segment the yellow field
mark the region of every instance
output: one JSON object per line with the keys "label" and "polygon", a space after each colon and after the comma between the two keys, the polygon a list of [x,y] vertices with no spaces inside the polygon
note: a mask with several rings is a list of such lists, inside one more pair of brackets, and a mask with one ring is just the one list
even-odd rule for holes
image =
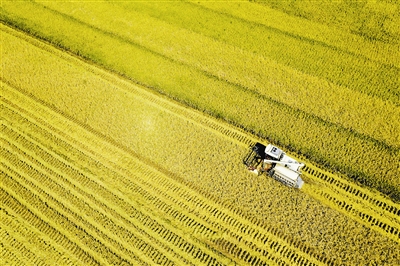
{"label": "yellow field", "polygon": [[[400,151],[399,118],[400,54],[398,30],[392,25],[397,25],[400,6],[396,3],[358,2],[353,5],[346,2],[318,5],[305,1],[289,4],[266,1],[221,3],[213,1],[194,2],[180,1],[103,1],[99,2],[87,1],[72,2],[58,1],[4,1],[0,9],[0,19],[5,23],[136,82],[213,116],[219,118],[268,140],[286,149],[302,155],[326,169],[344,174],[354,181],[382,192],[396,202],[400,202]],[[7,63],[7,71],[13,71],[12,61]],[[338,17],[345,19],[339,26],[335,20]],[[91,114],[80,113],[81,118]]]}
{"label": "yellow field", "polygon": [[361,264],[400,265],[400,256],[397,251],[400,243],[400,205],[373,191],[359,186],[340,176],[324,171],[303,158],[307,165],[304,175],[305,185],[302,190],[290,189],[265,176],[255,176],[245,170],[241,161],[249,144],[263,140],[221,121],[172,101],[147,89],[7,27],[1,25],[2,47],[0,165],[1,181],[1,257],[6,265],[155,265],[312,265]]}

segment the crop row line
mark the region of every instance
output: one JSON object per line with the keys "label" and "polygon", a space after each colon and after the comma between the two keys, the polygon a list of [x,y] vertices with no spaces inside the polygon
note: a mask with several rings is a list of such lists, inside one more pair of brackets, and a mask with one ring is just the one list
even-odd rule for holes
{"label": "crop row line", "polygon": [[[131,208],[131,213],[130,220],[135,220],[132,222],[128,222],[126,218],[125,219],[119,214],[111,210],[107,210],[110,214],[106,215],[97,211],[92,211],[92,216],[95,220],[102,221],[102,225],[119,236],[122,239],[124,239],[130,243],[133,247],[140,247],[141,251],[145,249],[152,259],[159,264],[171,264],[172,262],[167,259],[162,253],[152,247],[147,246],[149,242],[158,242],[153,239],[143,242],[138,236],[131,233],[127,228],[136,228],[138,223],[144,223],[144,229],[148,227],[145,223],[151,221],[151,219],[144,217],[143,219],[142,215],[133,215],[134,211],[132,206],[128,206]],[[85,211],[89,212],[90,207],[82,202],[88,203],[89,199],[93,201],[93,195],[85,194],[81,190],[77,192],[83,194],[85,201],[77,199],[74,200],[75,207],[79,208],[81,212]],[[127,224],[125,227],[117,226],[117,223],[111,220],[111,218],[119,218],[119,221],[123,220]],[[46,187],[55,189],[53,184],[49,183],[47,179],[42,179],[42,183],[46,185]],[[68,195],[69,198],[77,198],[70,192],[66,191],[62,195],[59,191],[61,197]],[[103,210],[107,204],[96,201],[94,204],[96,206],[100,204]],[[93,183],[84,183],[83,186],[93,186]],[[63,190],[63,186],[57,185],[57,190]],[[172,250],[167,248],[167,253],[173,253]],[[54,173],[49,176],[55,176],[59,174]],[[170,232],[165,229],[161,232]],[[118,243],[114,243],[113,246],[118,246]],[[157,228],[150,228],[154,231]],[[74,190],[78,190],[76,186]],[[70,174],[69,177],[73,177]],[[64,207],[62,206],[58,208]]]}
{"label": "crop row line", "polygon": [[[298,245],[295,245],[300,247],[300,250],[302,250],[308,253],[309,251],[310,253],[310,248],[306,247],[298,242],[299,241],[292,241],[294,242]],[[318,254],[314,254],[314,252],[312,252],[311,255],[312,256],[316,258],[318,259],[316,260],[321,260],[325,258],[319,256]],[[278,233],[273,229],[271,229],[274,234],[280,234]],[[247,231],[242,228],[241,231],[245,232]],[[280,237],[283,235],[281,233],[280,236],[277,237]],[[290,238],[286,238],[288,237],[285,238],[290,240]],[[249,243],[251,242],[250,240]]]}
{"label": "crop row line", "polygon": [[[161,180],[158,175],[152,175],[149,180],[153,181],[147,185],[153,185],[153,189],[156,190],[157,194],[168,198],[175,203],[174,204],[179,205],[184,209],[191,209],[197,212],[199,217],[203,219],[231,237],[241,242],[262,254],[268,253],[265,247],[270,246],[279,247],[283,249],[288,249],[287,247],[276,242],[266,236],[253,226],[244,225],[244,224],[231,216],[204,202],[194,195],[192,195],[178,186],[174,186],[169,180],[165,179]],[[268,228],[267,231],[272,232],[273,235],[279,235],[279,237],[284,239],[290,243],[290,239],[280,234],[272,228]],[[200,214],[200,210],[207,213]],[[185,199],[185,202],[184,202],[179,199]],[[307,253],[311,253],[309,248]],[[154,186],[158,184],[158,188]],[[238,234],[233,232],[240,232]],[[230,231],[227,231],[229,227]]]}
{"label": "crop row line", "polygon": [[24,258],[24,263],[28,263],[36,265],[48,265],[48,264],[44,262],[42,258],[38,257],[28,248],[17,239],[16,240],[16,235],[13,234],[13,232],[10,232],[4,228],[3,227],[4,225],[2,224],[2,228],[0,228],[0,237],[2,241],[6,246],[6,248],[12,250],[14,254],[18,254],[17,257],[22,258]]}
{"label": "crop row line", "polygon": [[[71,187],[71,189],[80,192],[83,196],[85,200],[94,199],[94,197],[84,192],[79,188],[80,184],[75,185],[70,183],[73,181],[73,178],[70,178],[63,177],[63,175],[55,172],[47,168],[48,176],[54,177],[58,177],[59,181],[63,181],[62,185],[51,183],[46,179],[42,179],[43,184],[46,184],[50,189],[55,187],[60,190],[64,190],[64,185],[67,187]],[[125,230],[125,234],[121,234],[124,236],[130,236],[129,240],[134,240],[139,243],[134,243],[133,247],[142,244],[140,238],[139,239],[131,233]],[[30,160],[35,162],[37,165],[41,165],[42,168],[46,169],[46,166],[42,165],[43,161],[41,162],[31,157]],[[162,253],[158,252],[152,249],[147,247],[147,249],[153,254],[158,254],[160,257]],[[72,197],[73,195],[67,191],[61,196],[67,196]],[[104,208],[107,204],[97,202],[96,200],[95,205],[96,206],[100,204]],[[137,228],[133,223],[129,223],[129,228]],[[83,183],[82,187],[93,185],[89,183]],[[86,205],[81,206],[81,211],[89,207]],[[80,204],[79,199],[74,199],[75,204]],[[99,216],[102,220],[107,219],[106,216]],[[116,213],[112,213],[111,217],[119,216]],[[106,224],[112,224],[112,221],[106,220]],[[31,146],[29,150],[35,150],[36,147]],[[37,167],[28,170],[36,171],[37,173]],[[24,157],[30,157],[28,154],[24,153]],[[154,239],[150,240],[147,242],[154,242]],[[61,164],[57,164],[56,167],[62,166]],[[31,167],[28,164],[27,167]],[[23,137],[19,137],[20,139]],[[68,176],[72,177],[72,175]],[[171,252],[171,250],[168,251]]]}
{"label": "crop row line", "polygon": [[[378,208],[382,208],[378,206],[380,205],[379,204],[381,203],[377,203],[378,205],[377,204]],[[220,129],[217,129],[218,132]],[[153,98],[155,98],[154,95]],[[49,50],[51,50],[50,48]],[[54,51],[53,52],[54,54]],[[77,61],[78,61],[78,60],[77,59]],[[93,68],[94,70],[94,67]],[[98,72],[98,71],[97,70],[97,72]],[[100,72],[99,71],[99,73],[100,73]],[[115,78],[114,77],[114,79],[115,79]],[[340,187],[340,186],[339,185],[339,187]]]}
{"label": "crop row line", "polygon": [[372,227],[378,227],[379,229],[374,228],[382,234],[385,235],[397,242],[400,242],[400,228],[392,226],[386,223],[379,220],[378,218],[360,211],[352,204],[345,201],[346,200],[339,199],[329,193],[325,192],[320,192],[319,195],[328,200],[337,206],[341,210],[354,216],[358,219],[362,220],[366,224]]}
{"label": "crop row line", "polygon": [[[246,252],[243,253],[248,254]],[[256,261],[259,262],[259,260]],[[214,264],[214,263],[213,262],[213,264]]]}
{"label": "crop row line", "polygon": [[[30,224],[42,232],[42,233],[47,235],[56,242],[72,252],[76,257],[87,265],[100,265],[101,263],[97,261],[90,251],[87,251],[80,247],[73,241],[68,238],[73,238],[71,235],[68,237],[61,232],[55,229],[53,222],[44,220],[34,213],[35,208],[30,208],[23,199],[19,200],[17,195],[11,190],[7,191],[4,187],[0,187],[0,192],[2,203],[7,207],[15,211],[21,217]],[[7,175],[2,171],[0,172],[4,179]]]}
{"label": "crop row line", "polygon": [[[198,226],[200,224],[196,220],[199,220],[199,218],[211,225],[215,228],[219,229],[223,233],[228,233],[229,235],[236,244],[229,242],[230,245],[237,249],[237,244],[244,241],[240,239],[244,236],[240,236],[230,231],[227,232],[228,229],[223,227],[220,223],[213,221],[205,216],[198,216],[197,219],[190,218],[187,214],[185,214],[190,207],[188,207],[188,203],[182,203],[188,201],[187,198],[182,197],[182,193],[178,193],[181,189],[174,188],[176,192],[175,197],[179,196],[180,200],[171,197],[166,195],[161,188],[157,188],[161,185],[157,181],[158,175],[153,174],[149,171],[147,175],[140,175],[149,179],[154,186],[151,186],[150,182],[147,184],[149,192],[146,192],[140,189],[143,196],[148,200],[149,204],[152,204],[154,207],[168,215],[172,218],[174,222],[180,222],[182,225],[190,227],[196,234],[200,234],[207,239],[208,234],[211,238],[217,234],[214,230],[210,236],[210,229],[202,225]],[[171,206],[180,206],[182,210],[187,210],[182,212],[177,210],[176,207],[174,208]],[[135,167],[131,167],[132,171],[136,172],[142,170]],[[261,263],[260,259],[258,257],[256,266]],[[246,246],[250,247],[254,250],[257,250],[250,246],[246,244]],[[164,201],[160,200],[161,197],[164,197]],[[272,260],[271,255],[267,259]],[[131,190],[135,190],[130,187],[126,186]],[[167,200],[173,203],[169,204],[166,200]],[[149,194],[151,190],[154,194]],[[156,197],[152,196],[155,194],[158,196]],[[199,229],[195,229],[196,227],[200,227]],[[157,187],[154,185],[159,185]]]}
{"label": "crop row line", "polygon": [[[22,261],[20,260],[24,258],[24,256],[18,256],[14,254],[13,249],[13,248],[4,243],[2,243],[6,241],[2,241],[1,243],[0,241],[0,256],[2,259],[2,263],[4,263],[6,265],[20,266],[21,265],[28,265],[30,264],[25,261]],[[6,239],[2,237],[4,236],[0,236],[2,239]]]}
{"label": "crop row line", "polygon": [[[65,206],[60,203],[56,202],[54,204],[54,198],[50,198],[51,196],[51,192],[47,193],[42,191],[36,192],[41,194],[41,197],[47,200],[45,204],[47,205],[52,204],[56,206],[58,211],[62,212],[64,215],[69,216],[69,219],[82,228],[85,228],[89,231],[94,231],[87,227],[88,222],[75,214],[71,214],[71,212]],[[31,191],[39,190],[36,184],[32,184],[32,181],[28,181],[27,175],[25,175],[26,180],[19,181],[20,183],[24,183]],[[129,254],[135,259],[135,263],[139,264],[139,260],[136,257],[131,251],[126,251],[126,249],[124,254]],[[114,242],[112,246],[113,248],[118,247],[121,251],[120,244]],[[39,175],[32,175],[35,179],[35,180],[39,179],[40,181]],[[96,236],[97,243],[99,243],[98,239],[105,239],[97,236]],[[22,179],[19,175],[14,173],[13,177],[19,177]],[[69,195],[63,195],[66,200]],[[12,173],[13,169],[12,171],[9,167],[7,170]],[[135,254],[140,254],[140,252],[135,251]],[[86,210],[80,209],[83,213]],[[111,239],[107,239],[109,243]],[[105,241],[100,241],[103,243]],[[62,198],[64,197],[59,197]]]}
{"label": "crop row line", "polygon": [[[27,146],[27,148],[30,148],[36,151],[36,153],[41,153],[42,159],[41,161],[48,161],[52,157],[48,155],[47,156],[43,154],[44,151],[40,152],[40,148],[36,146],[34,147],[30,142],[30,146]],[[66,165],[62,162],[57,161],[55,165],[54,163],[54,167],[62,169],[64,169],[64,171],[69,171],[72,169],[71,166],[68,166]],[[92,183],[85,183],[84,185],[87,187],[96,188],[96,191],[99,192],[98,188],[99,187]],[[147,218],[142,220],[149,222],[153,221],[152,220]],[[126,209],[132,208],[131,207],[131,206],[127,206]],[[117,215],[117,214],[113,214],[112,217],[118,216]],[[179,239],[183,241],[181,237],[177,237],[177,239]],[[157,224],[152,223],[153,227],[157,225]],[[68,174],[70,175],[70,176],[74,174],[72,173]],[[180,243],[176,243],[180,245],[181,245],[181,241]],[[85,196],[85,200],[87,197],[89,196]],[[121,206],[121,204],[117,205],[120,206]],[[207,255],[203,256],[206,257],[207,257]],[[22,138],[20,137],[19,137],[20,139]],[[148,225],[149,224],[145,225],[148,226]],[[114,179],[113,182],[115,181]],[[117,199],[112,199],[115,200]]]}
{"label": "crop row line", "polygon": [[400,208],[398,208],[392,204],[384,202],[378,199],[371,197],[367,193],[363,192],[350,183],[346,183],[336,178],[331,175],[328,175],[322,172],[308,166],[305,166],[303,169],[305,172],[323,181],[327,185],[338,190],[342,193],[352,197],[354,197],[361,201],[368,202],[384,211],[387,214],[393,217],[399,221],[400,217]]}
{"label": "crop row line", "polygon": [[78,242],[90,248],[97,256],[106,259],[107,263],[127,265],[132,264],[132,260],[126,258],[126,253],[123,255],[116,253],[113,241],[102,241],[98,240],[106,238],[100,232],[95,232],[102,237],[97,238],[97,236],[89,231],[96,231],[98,231],[87,226],[88,222],[76,215],[74,216],[71,211],[48,193],[38,187],[30,181],[28,179],[28,175],[21,176],[9,168],[3,164],[3,169],[8,172],[9,172],[3,180],[3,184],[16,193],[18,193],[18,196],[26,200],[30,206],[30,208],[35,208],[42,215],[53,221],[57,221],[57,225],[75,236]]}
{"label": "crop row line", "polygon": [[[242,226],[242,228],[239,227],[240,232],[246,233],[249,234],[248,230]],[[232,220],[233,219],[229,219],[226,215],[224,216],[220,216],[224,221],[228,220]],[[260,237],[260,239],[264,239],[262,238],[262,234],[255,234],[255,235]],[[310,250],[310,249],[306,247],[307,248],[303,248],[303,250],[305,250],[309,252]],[[276,232],[275,232],[272,228],[272,232],[276,234],[278,233]],[[251,239],[250,241],[246,241],[249,243],[251,243]],[[324,259],[320,257],[319,260]],[[236,230],[239,228],[233,228]],[[254,228],[253,231],[252,233],[254,233]],[[236,237],[239,238],[241,239],[241,237]],[[277,244],[273,244],[271,245],[275,245]],[[266,242],[262,243],[265,244],[265,243]],[[93,152],[92,153],[93,155]],[[214,209],[215,211],[215,208]],[[235,221],[234,222],[235,224]],[[325,260],[326,262],[326,259]]]}
{"label": "crop row line", "polygon": [[[79,263],[75,260],[74,262],[65,256],[65,248],[50,243],[49,239],[43,237],[38,235],[37,232],[30,230],[25,226],[21,225],[21,221],[18,220],[14,217],[12,218],[7,215],[3,215],[1,223],[2,228],[7,234],[11,234],[15,239],[20,239],[29,240],[24,242],[27,247],[27,249],[31,251],[35,250],[40,249],[40,254],[35,253],[35,257],[39,259],[44,256],[47,260],[50,259],[48,256],[51,256],[51,260],[53,262],[64,265],[76,265]],[[12,243],[14,241],[7,241],[8,243]],[[37,261],[32,263],[38,265]],[[43,251],[48,252],[42,255]],[[1,239],[5,239],[4,237],[0,237]]]}
{"label": "crop row line", "polygon": [[[151,94],[140,94],[139,90],[134,91],[148,101],[155,104],[158,108],[162,107],[164,110],[168,110],[172,113],[186,120],[192,119],[191,120],[200,124],[206,128],[212,129],[230,139],[238,142],[247,146],[250,146],[255,143],[256,137],[250,137],[244,133],[232,129],[227,126],[222,126],[223,121],[216,121],[203,115],[198,114],[191,110],[186,110],[182,107],[175,104],[171,103],[164,99],[158,98]],[[356,188],[354,185],[346,184],[338,179],[337,177],[329,176],[329,177],[321,171],[315,168],[311,170],[307,165],[304,170],[313,176],[318,177],[320,181],[325,181],[342,193],[346,193],[356,197],[360,200],[368,201],[369,202],[390,215],[392,213],[397,220],[400,216],[400,208],[395,207],[393,204],[387,203],[367,195],[364,191],[363,193],[360,188]],[[106,75],[101,75],[102,78],[107,79]]]}
{"label": "crop row line", "polygon": [[[209,233],[209,229],[208,229],[201,224],[197,222],[193,221],[193,219],[188,218],[178,212],[174,210],[173,216],[174,214],[175,218],[178,213],[178,220],[182,220],[183,219],[188,223],[187,225],[191,227],[201,227],[196,231],[199,233],[203,233],[203,231],[207,230],[207,234]],[[147,220],[145,226],[152,228],[154,227],[154,223],[151,223],[152,221]],[[129,188],[129,191],[134,191],[138,189],[133,188],[133,190],[132,190],[132,186],[129,184],[127,184],[127,188]],[[160,205],[158,204],[154,204],[154,207],[159,209],[160,211]],[[163,206],[167,207],[170,211],[169,205],[164,203]],[[37,150],[37,148],[27,146],[29,147],[26,148]],[[152,197],[152,195],[148,193],[147,192],[147,197]],[[187,246],[190,246],[187,244],[184,246],[182,246],[188,250]],[[93,185],[91,184],[85,184],[88,186],[93,187]],[[181,246],[182,245],[181,240],[178,244]],[[116,181],[113,177],[113,182]],[[192,251],[193,247],[189,249]],[[165,232],[161,232],[161,233],[166,234]],[[61,167],[58,164],[57,167]],[[173,239],[177,239],[179,238],[175,238]],[[22,137],[17,137],[20,138]]]}

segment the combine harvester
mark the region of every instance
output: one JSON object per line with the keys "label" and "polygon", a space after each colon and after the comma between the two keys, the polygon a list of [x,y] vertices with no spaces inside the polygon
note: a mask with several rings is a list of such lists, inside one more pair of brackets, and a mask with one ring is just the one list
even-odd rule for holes
{"label": "combine harvester", "polygon": [[256,144],[250,147],[250,152],[244,157],[243,162],[247,167],[251,171],[259,175],[265,173],[277,180],[290,187],[298,188],[300,189],[304,183],[301,177],[301,168],[305,165],[302,163],[300,163],[288,156],[280,149],[270,144],[266,146],[260,143],[256,143]]}

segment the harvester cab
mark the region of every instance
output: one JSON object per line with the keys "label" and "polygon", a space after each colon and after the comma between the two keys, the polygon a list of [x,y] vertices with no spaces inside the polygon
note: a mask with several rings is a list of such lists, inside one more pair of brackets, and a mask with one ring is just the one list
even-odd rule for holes
{"label": "harvester cab", "polygon": [[264,173],[268,175],[290,187],[301,188],[304,183],[301,177],[301,168],[305,165],[301,163],[286,155],[285,152],[277,147],[270,144],[266,146],[260,143],[256,143],[255,145],[250,146],[250,150],[243,159],[243,163],[246,165],[248,170],[260,175]]}

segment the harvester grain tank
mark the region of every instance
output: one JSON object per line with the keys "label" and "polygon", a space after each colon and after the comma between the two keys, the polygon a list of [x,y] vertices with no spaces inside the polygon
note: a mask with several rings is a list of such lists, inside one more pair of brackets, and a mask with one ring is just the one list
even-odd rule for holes
{"label": "harvester grain tank", "polygon": [[275,146],[271,144],[266,146],[260,143],[256,143],[255,145],[250,146],[250,150],[248,154],[244,157],[243,162],[247,167],[251,171],[260,175],[261,174],[265,173],[270,176],[288,186],[296,188],[301,188],[304,183],[301,177],[301,168],[305,165],[299,162],[292,158],[286,155],[284,151]]}

